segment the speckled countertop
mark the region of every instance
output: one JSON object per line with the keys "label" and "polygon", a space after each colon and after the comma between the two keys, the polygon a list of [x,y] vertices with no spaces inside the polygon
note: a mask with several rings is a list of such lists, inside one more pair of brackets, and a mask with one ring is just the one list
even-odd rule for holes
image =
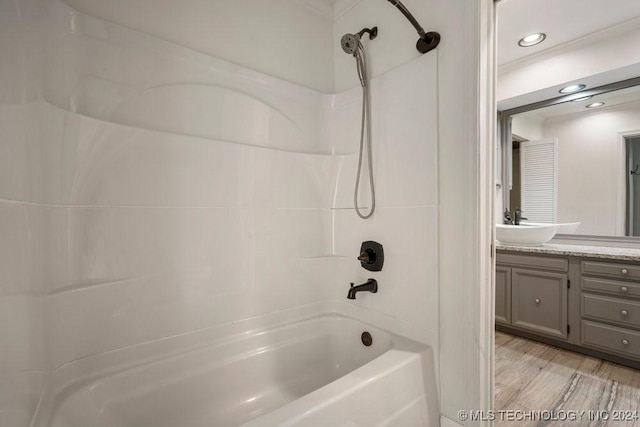
{"label": "speckled countertop", "polygon": [[540,246],[528,246],[506,245],[496,241],[496,249],[499,251],[513,251],[518,252],[581,257],[600,258],[640,262],[640,249],[598,246],[569,245],[561,244],[544,244]]}

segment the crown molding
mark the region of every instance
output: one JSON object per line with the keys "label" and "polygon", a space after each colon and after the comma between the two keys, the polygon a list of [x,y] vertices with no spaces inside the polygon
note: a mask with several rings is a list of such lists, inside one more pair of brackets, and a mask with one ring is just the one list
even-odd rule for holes
{"label": "crown molding", "polygon": [[560,55],[600,42],[609,38],[617,37],[629,32],[640,29],[640,17],[636,17],[621,23],[599,31],[560,44],[552,47],[516,60],[498,66],[498,74],[504,74],[535,63],[544,60]]}

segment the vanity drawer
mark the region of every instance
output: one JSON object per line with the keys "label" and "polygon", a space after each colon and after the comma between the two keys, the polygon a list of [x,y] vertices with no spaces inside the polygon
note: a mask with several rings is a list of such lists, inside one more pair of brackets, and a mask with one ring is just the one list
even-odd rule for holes
{"label": "vanity drawer", "polygon": [[582,274],[597,275],[616,278],[631,279],[640,279],[640,266],[634,265],[593,261],[582,261]]}
{"label": "vanity drawer", "polygon": [[591,277],[582,277],[582,290],[589,291],[595,291],[625,297],[633,297],[640,298],[640,284],[629,282],[616,281]]}
{"label": "vanity drawer", "polygon": [[640,302],[637,302],[610,297],[587,294],[582,294],[582,314],[583,316],[617,323],[632,327],[640,327]]}
{"label": "vanity drawer", "polygon": [[505,264],[518,267],[532,267],[538,269],[551,270],[563,272],[567,272],[569,267],[569,262],[567,258],[559,258],[535,255],[523,255],[499,252],[496,256],[496,263],[501,265]]}
{"label": "vanity drawer", "polygon": [[640,357],[640,332],[584,320],[582,322],[581,341],[583,345],[636,358]]}

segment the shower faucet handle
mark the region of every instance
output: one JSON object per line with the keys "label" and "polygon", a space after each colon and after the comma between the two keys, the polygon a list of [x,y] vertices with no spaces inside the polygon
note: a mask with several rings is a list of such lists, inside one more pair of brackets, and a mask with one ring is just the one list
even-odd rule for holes
{"label": "shower faucet handle", "polygon": [[369,271],[381,271],[384,263],[384,251],[383,247],[380,243],[373,241],[366,241],[362,243],[359,256],[357,258],[360,262],[363,268]]}
{"label": "shower faucet handle", "polygon": [[[365,252],[363,252],[356,258],[360,261],[366,263],[370,263],[374,262],[371,260],[370,252],[369,254],[366,250]],[[371,255],[373,255],[372,253]]]}

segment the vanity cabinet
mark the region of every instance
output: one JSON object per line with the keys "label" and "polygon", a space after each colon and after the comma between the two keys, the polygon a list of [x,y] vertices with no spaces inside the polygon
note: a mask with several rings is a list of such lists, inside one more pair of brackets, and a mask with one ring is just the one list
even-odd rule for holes
{"label": "vanity cabinet", "polygon": [[514,250],[496,252],[496,288],[495,317],[496,329],[630,366],[640,369],[640,258],[637,262],[569,253],[562,255],[556,252],[550,254],[534,253],[525,249],[521,252]]}
{"label": "vanity cabinet", "polygon": [[562,258],[507,254],[498,254],[496,272],[496,323],[529,332],[558,339],[567,339],[568,329],[568,259]]}

